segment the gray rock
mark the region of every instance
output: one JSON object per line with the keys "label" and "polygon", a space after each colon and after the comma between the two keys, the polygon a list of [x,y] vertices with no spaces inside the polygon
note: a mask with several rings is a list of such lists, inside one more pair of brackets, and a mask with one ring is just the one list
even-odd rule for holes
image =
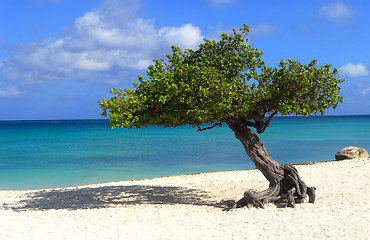
{"label": "gray rock", "polygon": [[341,160],[357,158],[367,158],[369,157],[369,153],[364,149],[357,147],[351,146],[342,149],[335,154],[336,161],[337,160]]}

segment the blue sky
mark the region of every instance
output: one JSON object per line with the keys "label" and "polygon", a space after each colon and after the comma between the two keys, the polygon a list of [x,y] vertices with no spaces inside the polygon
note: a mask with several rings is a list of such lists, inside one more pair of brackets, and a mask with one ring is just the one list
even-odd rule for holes
{"label": "blue sky", "polygon": [[163,58],[173,44],[185,48],[196,48],[204,37],[214,39],[222,32],[230,33],[233,28],[240,28],[246,23],[251,27],[250,44],[263,52],[263,59],[267,66],[274,67],[282,60],[292,59],[307,63],[314,59],[320,64],[328,63],[339,70],[338,76],[345,79],[341,92],[346,101],[335,110],[328,110],[326,114],[370,114],[370,27],[370,0],[325,0],[321,1],[271,0],[141,0],[5,0],[0,2],[0,120],[45,119],[83,119],[100,118],[100,111],[97,102],[104,98],[109,98],[109,90],[114,87],[132,87],[132,81],[136,80],[137,75],[145,75],[146,68],[154,58]]}

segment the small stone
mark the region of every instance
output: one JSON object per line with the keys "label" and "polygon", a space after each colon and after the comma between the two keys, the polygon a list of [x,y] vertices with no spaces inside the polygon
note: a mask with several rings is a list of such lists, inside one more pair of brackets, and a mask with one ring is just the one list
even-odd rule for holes
{"label": "small stone", "polygon": [[342,149],[335,154],[335,159],[338,160],[343,160],[357,158],[369,158],[369,153],[364,149],[357,147],[351,146]]}

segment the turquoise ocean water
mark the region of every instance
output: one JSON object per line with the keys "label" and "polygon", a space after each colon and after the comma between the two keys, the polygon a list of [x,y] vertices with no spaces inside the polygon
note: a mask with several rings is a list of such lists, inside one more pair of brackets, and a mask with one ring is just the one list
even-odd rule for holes
{"label": "turquoise ocean water", "polygon": [[[213,171],[251,169],[255,167],[246,155],[242,146],[226,126],[215,128],[211,130],[200,132],[188,127],[170,128],[162,128],[152,127],[140,129],[111,129],[107,127],[108,120],[63,120],[61,121],[0,121],[0,189],[5,190],[31,189],[74,186],[86,184],[184,174]],[[341,148],[352,145],[357,146],[370,150],[370,116],[328,116],[307,118],[295,117],[276,117],[269,128],[260,137],[274,159],[281,163],[298,163],[310,161],[320,161],[333,160],[336,152]]]}

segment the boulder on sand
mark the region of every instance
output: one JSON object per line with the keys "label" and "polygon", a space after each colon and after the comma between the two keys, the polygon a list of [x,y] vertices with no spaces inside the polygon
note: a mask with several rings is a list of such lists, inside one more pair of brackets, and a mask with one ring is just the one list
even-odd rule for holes
{"label": "boulder on sand", "polygon": [[341,160],[357,158],[368,158],[369,156],[368,152],[364,149],[357,147],[351,146],[342,149],[335,154],[335,159],[337,160]]}

